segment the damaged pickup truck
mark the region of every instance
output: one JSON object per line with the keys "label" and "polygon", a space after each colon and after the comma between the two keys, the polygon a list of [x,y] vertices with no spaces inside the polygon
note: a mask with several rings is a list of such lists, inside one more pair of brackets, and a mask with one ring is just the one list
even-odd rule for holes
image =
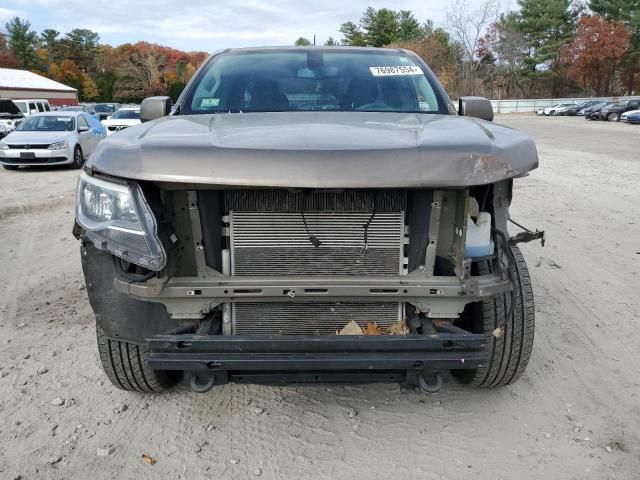
{"label": "damaged pickup truck", "polygon": [[106,374],[115,386],[126,390],[157,391],[173,386],[182,376],[198,392],[226,382],[395,382],[424,391],[437,391],[451,375],[466,385],[492,387],[510,384],[523,374],[531,353],[534,334],[533,294],[525,262],[515,243],[542,237],[542,232],[525,231],[512,237],[507,228],[513,181],[538,166],[536,147],[528,135],[492,123],[493,111],[486,98],[462,97],[458,112],[426,64],[411,52],[394,49],[311,47],[225,50],[211,56],[196,73],[174,106],[168,97],[150,97],[142,102],[140,124],[101,141],[78,180],[75,235],[81,242],[81,256],[89,299],[96,316],[99,354]]}

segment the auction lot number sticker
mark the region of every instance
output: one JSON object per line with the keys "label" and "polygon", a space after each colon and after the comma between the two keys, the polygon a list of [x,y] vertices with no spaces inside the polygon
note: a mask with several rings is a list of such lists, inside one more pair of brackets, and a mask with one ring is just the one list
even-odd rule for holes
{"label": "auction lot number sticker", "polygon": [[388,76],[411,75],[423,75],[423,72],[420,67],[416,66],[375,66],[369,67],[373,76]]}

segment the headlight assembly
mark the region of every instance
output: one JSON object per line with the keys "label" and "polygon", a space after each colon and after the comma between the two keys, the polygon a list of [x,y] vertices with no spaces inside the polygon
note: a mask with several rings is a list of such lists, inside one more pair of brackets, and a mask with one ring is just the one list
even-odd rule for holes
{"label": "headlight assembly", "polygon": [[7,144],[4,142],[0,141],[0,150],[8,150],[9,148],[8,144]]}
{"label": "headlight assembly", "polygon": [[154,271],[160,271],[166,264],[166,254],[157,234],[157,226],[155,218],[143,195],[139,186],[135,184],[121,184],[105,181],[83,173],[79,176],[76,198],[76,218],[78,223],[85,231],[86,236],[98,249],[107,251],[130,262]]}
{"label": "headlight assembly", "polygon": [[67,143],[66,141],[62,141],[60,142],[56,142],[49,145],[48,149],[52,150],[56,150],[63,149],[67,148]]}

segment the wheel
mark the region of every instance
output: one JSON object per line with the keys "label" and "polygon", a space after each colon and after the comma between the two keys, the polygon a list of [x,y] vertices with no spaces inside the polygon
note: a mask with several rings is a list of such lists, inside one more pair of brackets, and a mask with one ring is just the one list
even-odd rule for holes
{"label": "wheel", "polygon": [[129,342],[113,340],[107,337],[101,327],[97,326],[97,339],[99,354],[102,366],[107,376],[113,385],[123,390],[143,392],[160,392],[173,386],[178,380],[180,376],[172,372],[156,371],[149,368],[148,364],[149,350],[147,346],[135,344]]}
{"label": "wheel", "polygon": [[[515,302],[511,319],[505,319],[511,307],[512,292],[507,292],[486,300],[469,304],[462,315],[461,326],[474,333],[482,333],[486,336],[485,363],[481,368],[470,370],[455,370],[451,373],[463,384],[478,387],[497,387],[507,385],[518,380],[525,370],[530,358],[534,340],[535,318],[533,292],[527,267],[523,255],[517,247],[511,247],[516,265],[509,268],[517,280],[514,286]],[[490,274],[494,268],[486,261],[478,264],[476,273],[480,275]],[[504,324],[504,330],[501,336],[496,337],[493,332]]]}
{"label": "wheel", "polygon": [[3,168],[6,170],[16,170],[20,167],[13,165],[3,165]]}
{"label": "wheel", "polygon": [[84,159],[81,147],[77,145],[75,146],[74,153],[73,162],[70,166],[75,169],[81,169],[84,163]]}
{"label": "wheel", "polygon": [[615,113],[611,113],[607,116],[607,120],[612,122],[616,122],[619,121],[620,117],[620,115],[619,114],[614,112]]}
{"label": "wheel", "polygon": [[550,113],[551,116],[555,116],[556,115],[556,111],[554,110],[553,109]]}

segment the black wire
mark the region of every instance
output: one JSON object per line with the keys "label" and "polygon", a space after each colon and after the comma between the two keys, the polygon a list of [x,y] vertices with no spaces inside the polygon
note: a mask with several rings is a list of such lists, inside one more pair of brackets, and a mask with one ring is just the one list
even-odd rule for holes
{"label": "black wire", "polygon": [[306,221],[303,208],[300,212],[301,214],[306,233],[310,242],[314,247],[318,248],[321,244],[322,243],[318,238],[311,234],[310,230]]}
{"label": "black wire", "polygon": [[362,227],[364,231],[363,234],[363,244],[362,253],[366,253],[368,249],[368,229],[375,217],[376,213],[375,208],[374,208],[367,222]]}
{"label": "black wire", "polygon": [[[512,319],[517,298],[516,288],[518,288],[517,275],[515,271],[517,267],[516,259],[506,238],[506,235],[500,230],[494,228],[492,232],[499,237],[504,246],[505,252],[508,258],[510,264],[507,268],[507,271],[513,286],[511,297],[511,302],[505,318],[505,323]],[[504,329],[504,325],[500,326]],[[497,261],[500,261],[499,256]],[[511,265],[512,269],[509,268]]]}

